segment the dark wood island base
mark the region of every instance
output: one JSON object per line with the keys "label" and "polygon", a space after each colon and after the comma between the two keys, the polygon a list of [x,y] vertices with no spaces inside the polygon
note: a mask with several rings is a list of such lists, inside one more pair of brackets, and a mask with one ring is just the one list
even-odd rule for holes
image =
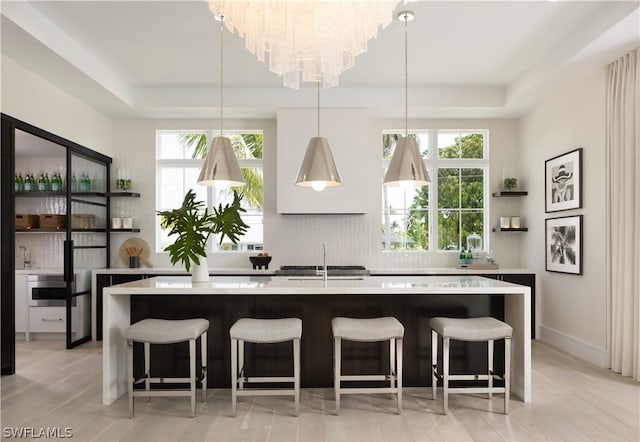
{"label": "dark wood island base", "polygon": [[[184,295],[173,297],[162,295],[140,295],[131,298],[131,323],[147,318],[182,319],[201,317],[210,320],[208,347],[208,384],[213,387],[230,388],[230,327],[239,318],[272,318],[295,317],[302,319],[303,329],[301,344],[301,382],[303,387],[333,387],[333,338],[331,332],[331,318],[338,316],[365,318],[388,316],[396,317],[405,327],[404,348],[404,386],[429,386],[431,382],[430,368],[431,340],[429,321],[434,316],[465,317],[491,316],[504,319],[504,301],[502,295],[340,295],[322,294],[312,296],[304,295],[210,296]],[[247,343],[247,373],[262,376],[273,376],[293,372],[291,364],[291,346],[287,343],[256,346]],[[343,349],[343,368],[345,372],[367,374],[385,372],[388,355],[388,343],[345,342]],[[187,345],[176,344],[154,346],[151,363],[154,376],[174,377],[188,372]],[[480,373],[486,371],[487,363],[486,343],[475,343],[452,341],[451,366],[453,372],[466,373]],[[136,375],[143,375],[143,356],[141,345],[136,351]],[[503,346],[496,342],[496,370],[502,373]]]}

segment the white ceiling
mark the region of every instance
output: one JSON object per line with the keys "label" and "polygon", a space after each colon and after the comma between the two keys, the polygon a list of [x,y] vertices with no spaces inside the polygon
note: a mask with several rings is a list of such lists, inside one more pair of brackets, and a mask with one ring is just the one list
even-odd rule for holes
{"label": "white ceiling", "polygon": [[[569,1],[549,2],[541,1],[457,2],[416,1],[398,5],[396,12],[410,8],[417,16],[409,25],[409,67],[410,115],[417,117],[518,117],[539,99],[574,78],[577,73],[600,67],[640,44],[639,1]],[[31,70],[94,107],[115,118],[140,117],[215,117],[219,111],[219,27],[204,1],[4,1],[0,4],[2,15],[2,54]],[[339,87],[323,91],[322,106],[370,107],[374,116],[402,117],[404,93],[403,24],[396,20],[369,43],[368,51],[356,58],[355,66],[341,75]],[[227,33],[225,37],[225,115],[234,117],[273,117],[277,108],[315,105],[315,90],[307,84],[299,91],[284,88],[281,78],[269,71],[267,63],[260,63],[243,47],[244,41]]]}

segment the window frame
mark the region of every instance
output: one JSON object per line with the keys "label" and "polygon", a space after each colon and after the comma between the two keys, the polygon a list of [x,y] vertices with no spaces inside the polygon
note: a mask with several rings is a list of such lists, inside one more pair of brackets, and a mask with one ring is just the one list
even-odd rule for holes
{"label": "window frame", "polygon": [[[160,173],[160,169],[173,168],[177,168],[181,169],[190,168],[194,168],[201,169],[205,159],[179,158],[164,159],[158,158],[158,144],[159,136],[163,133],[184,133],[188,134],[199,133],[204,133],[207,138],[207,147],[211,138],[221,135],[219,131],[211,129],[206,130],[200,129],[156,129],[155,172],[155,206],[159,207]],[[256,250],[244,250],[222,249],[214,248],[215,238],[210,237],[207,246],[207,254],[218,253],[222,254],[237,253],[255,253]],[[248,168],[253,168],[262,169],[264,177],[264,145],[263,148],[263,159],[244,159],[238,158],[238,162],[241,169]],[[155,247],[156,253],[169,254],[163,248],[161,244],[162,235],[159,221],[155,222]],[[260,134],[264,136],[264,129],[232,129],[230,130],[224,130],[224,135],[251,134]],[[211,209],[214,203],[214,190],[211,186],[206,188],[206,208]],[[264,222],[264,189],[263,192],[263,203],[262,216]],[[264,246],[264,236],[262,242]],[[162,208],[157,210],[166,210]]]}
{"label": "window frame", "polygon": [[[409,129],[408,134],[428,133],[429,143],[429,149],[428,154],[423,161],[431,179],[428,189],[429,204],[428,209],[428,222],[429,248],[425,250],[409,250],[401,249],[397,250],[386,248],[379,242],[382,252],[397,253],[397,252],[412,253],[459,253],[460,250],[442,250],[438,248],[439,237],[438,222],[438,214],[440,209],[438,203],[438,170],[444,168],[474,168],[483,170],[483,230],[482,234],[484,250],[490,250],[490,220],[489,207],[490,197],[489,184],[490,162],[489,154],[490,150],[490,129],[448,128],[429,128],[427,129]],[[483,158],[439,158],[438,151],[438,133],[474,134],[479,133],[483,135]],[[381,137],[386,134],[404,134],[405,130],[386,129],[381,132]],[[389,165],[391,158],[382,158],[382,169],[383,177]],[[383,205],[382,210],[383,218],[385,209]],[[383,194],[381,200],[385,200]],[[385,227],[383,223],[383,232]],[[460,246],[465,247],[462,243]]]}

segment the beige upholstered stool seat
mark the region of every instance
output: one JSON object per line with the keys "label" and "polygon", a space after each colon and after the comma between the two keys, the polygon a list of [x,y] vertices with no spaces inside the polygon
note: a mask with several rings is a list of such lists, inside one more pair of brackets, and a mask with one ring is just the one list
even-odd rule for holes
{"label": "beige upholstered stool seat", "polygon": [[[513,329],[508,324],[491,317],[467,318],[455,318],[435,317],[430,320],[430,325],[432,329],[432,399],[436,399],[437,382],[441,379],[443,387],[443,413],[446,414],[448,409],[448,395],[456,393],[487,393],[490,400],[493,393],[504,393],[504,413],[508,415],[508,408],[510,389],[510,346]],[[487,374],[449,374],[449,357],[450,343],[451,339],[461,341],[487,341],[488,361]],[[505,344],[504,359],[504,374],[501,376],[494,373],[494,340],[504,339]],[[486,380],[488,386],[472,387],[449,387],[449,380],[471,381]],[[442,336],[443,349],[442,372],[438,372],[438,335]],[[494,387],[493,380],[504,381],[504,387]]]}
{"label": "beige upholstered stool seat", "polygon": [[333,336],[353,341],[372,342],[385,340],[393,338],[402,338],[404,334],[404,327],[396,318],[390,317],[384,317],[364,319],[358,319],[342,317],[337,317],[332,319]]}
{"label": "beige upholstered stool seat", "polygon": [[492,317],[466,318],[462,319],[458,318],[451,318],[437,317],[430,320],[430,327],[442,336],[457,340],[470,341],[485,341],[499,339],[512,336],[512,327],[507,324]]}
{"label": "beige upholstered stool seat", "polygon": [[155,344],[166,344],[187,341],[191,339],[196,339],[209,329],[209,321],[204,319],[169,320],[155,319],[144,319],[130,326],[125,332],[125,339],[141,342],[147,342]]}
{"label": "beige upholstered stool seat", "polygon": [[230,337],[233,339],[240,339],[248,342],[261,343],[272,343],[289,341],[295,338],[301,338],[302,330],[302,321],[297,318],[267,319],[263,319],[244,318],[239,320],[230,328]]}
{"label": "beige upholstered stool seat", "polygon": [[[128,361],[128,388],[129,414],[132,418],[134,414],[134,397],[175,396],[189,396],[191,400],[191,417],[195,417],[196,380],[200,380],[202,384],[203,401],[206,401],[207,379],[207,331],[209,327],[209,321],[204,319],[167,320],[158,319],[144,319],[132,325],[125,330],[124,336],[127,347]],[[150,356],[151,344],[173,344],[182,342],[189,342],[189,358],[190,376],[182,378],[151,377],[150,370]],[[133,368],[133,342],[139,342],[144,344],[145,374],[141,379],[134,379]],[[188,383],[190,387],[188,390],[150,390],[150,383]],[[199,337],[201,342],[201,361],[202,369],[200,377],[196,378],[196,342]],[[142,382],[146,385],[144,390],[134,390],[134,385]]]}
{"label": "beige upholstered stool seat", "polygon": [[[364,318],[366,319],[339,317],[334,317],[332,321],[332,330],[334,338],[334,385],[336,405],[336,414],[340,409],[340,398],[342,394],[356,394],[389,393],[397,395],[397,410],[400,415],[402,408],[402,345],[404,333],[404,327],[396,318],[392,317]],[[366,374],[344,375],[341,368],[342,360],[342,340],[365,342],[389,341],[389,374]],[[389,381],[389,387],[353,388],[343,388],[340,383],[344,381]]]}
{"label": "beige upholstered stool seat", "polygon": [[[300,343],[302,332],[302,320],[295,318],[265,319],[243,318],[236,321],[230,329],[231,351],[232,412],[235,417],[237,410],[237,396],[274,395],[294,395],[295,409],[295,415],[299,415],[300,379]],[[245,342],[260,344],[286,342],[291,340],[293,344],[293,376],[248,377],[246,373],[244,347]],[[293,389],[244,389],[245,385],[251,383],[293,383]]]}

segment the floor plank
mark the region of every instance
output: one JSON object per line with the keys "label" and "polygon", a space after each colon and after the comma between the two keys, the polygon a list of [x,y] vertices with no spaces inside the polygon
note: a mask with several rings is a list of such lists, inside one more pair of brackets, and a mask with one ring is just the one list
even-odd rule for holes
{"label": "floor plank", "polygon": [[[189,398],[154,398],[150,403],[141,398],[136,401],[136,417],[129,420],[126,399],[121,397],[111,406],[101,406],[101,346],[93,341],[68,352],[61,341],[18,341],[16,347],[17,375],[1,377],[1,410],[3,438],[6,430],[28,427],[36,431],[42,428],[70,428],[74,441],[344,441],[555,441],[559,440],[640,441],[640,385],[628,379],[586,363],[535,340],[532,347],[533,373],[533,403],[526,404],[512,399],[509,416],[503,415],[503,398],[497,394],[491,401],[480,395],[455,395],[450,397],[450,414],[441,415],[442,395],[435,402],[430,399],[431,391],[427,388],[405,388],[403,414],[397,415],[395,400],[390,394],[343,396],[340,414],[336,415],[333,389],[303,389],[300,417],[293,416],[293,400],[287,397],[244,397],[239,399],[237,418],[231,417],[229,389],[210,389],[207,403],[198,402],[197,418],[190,418]],[[41,436],[31,440],[48,440]]]}

